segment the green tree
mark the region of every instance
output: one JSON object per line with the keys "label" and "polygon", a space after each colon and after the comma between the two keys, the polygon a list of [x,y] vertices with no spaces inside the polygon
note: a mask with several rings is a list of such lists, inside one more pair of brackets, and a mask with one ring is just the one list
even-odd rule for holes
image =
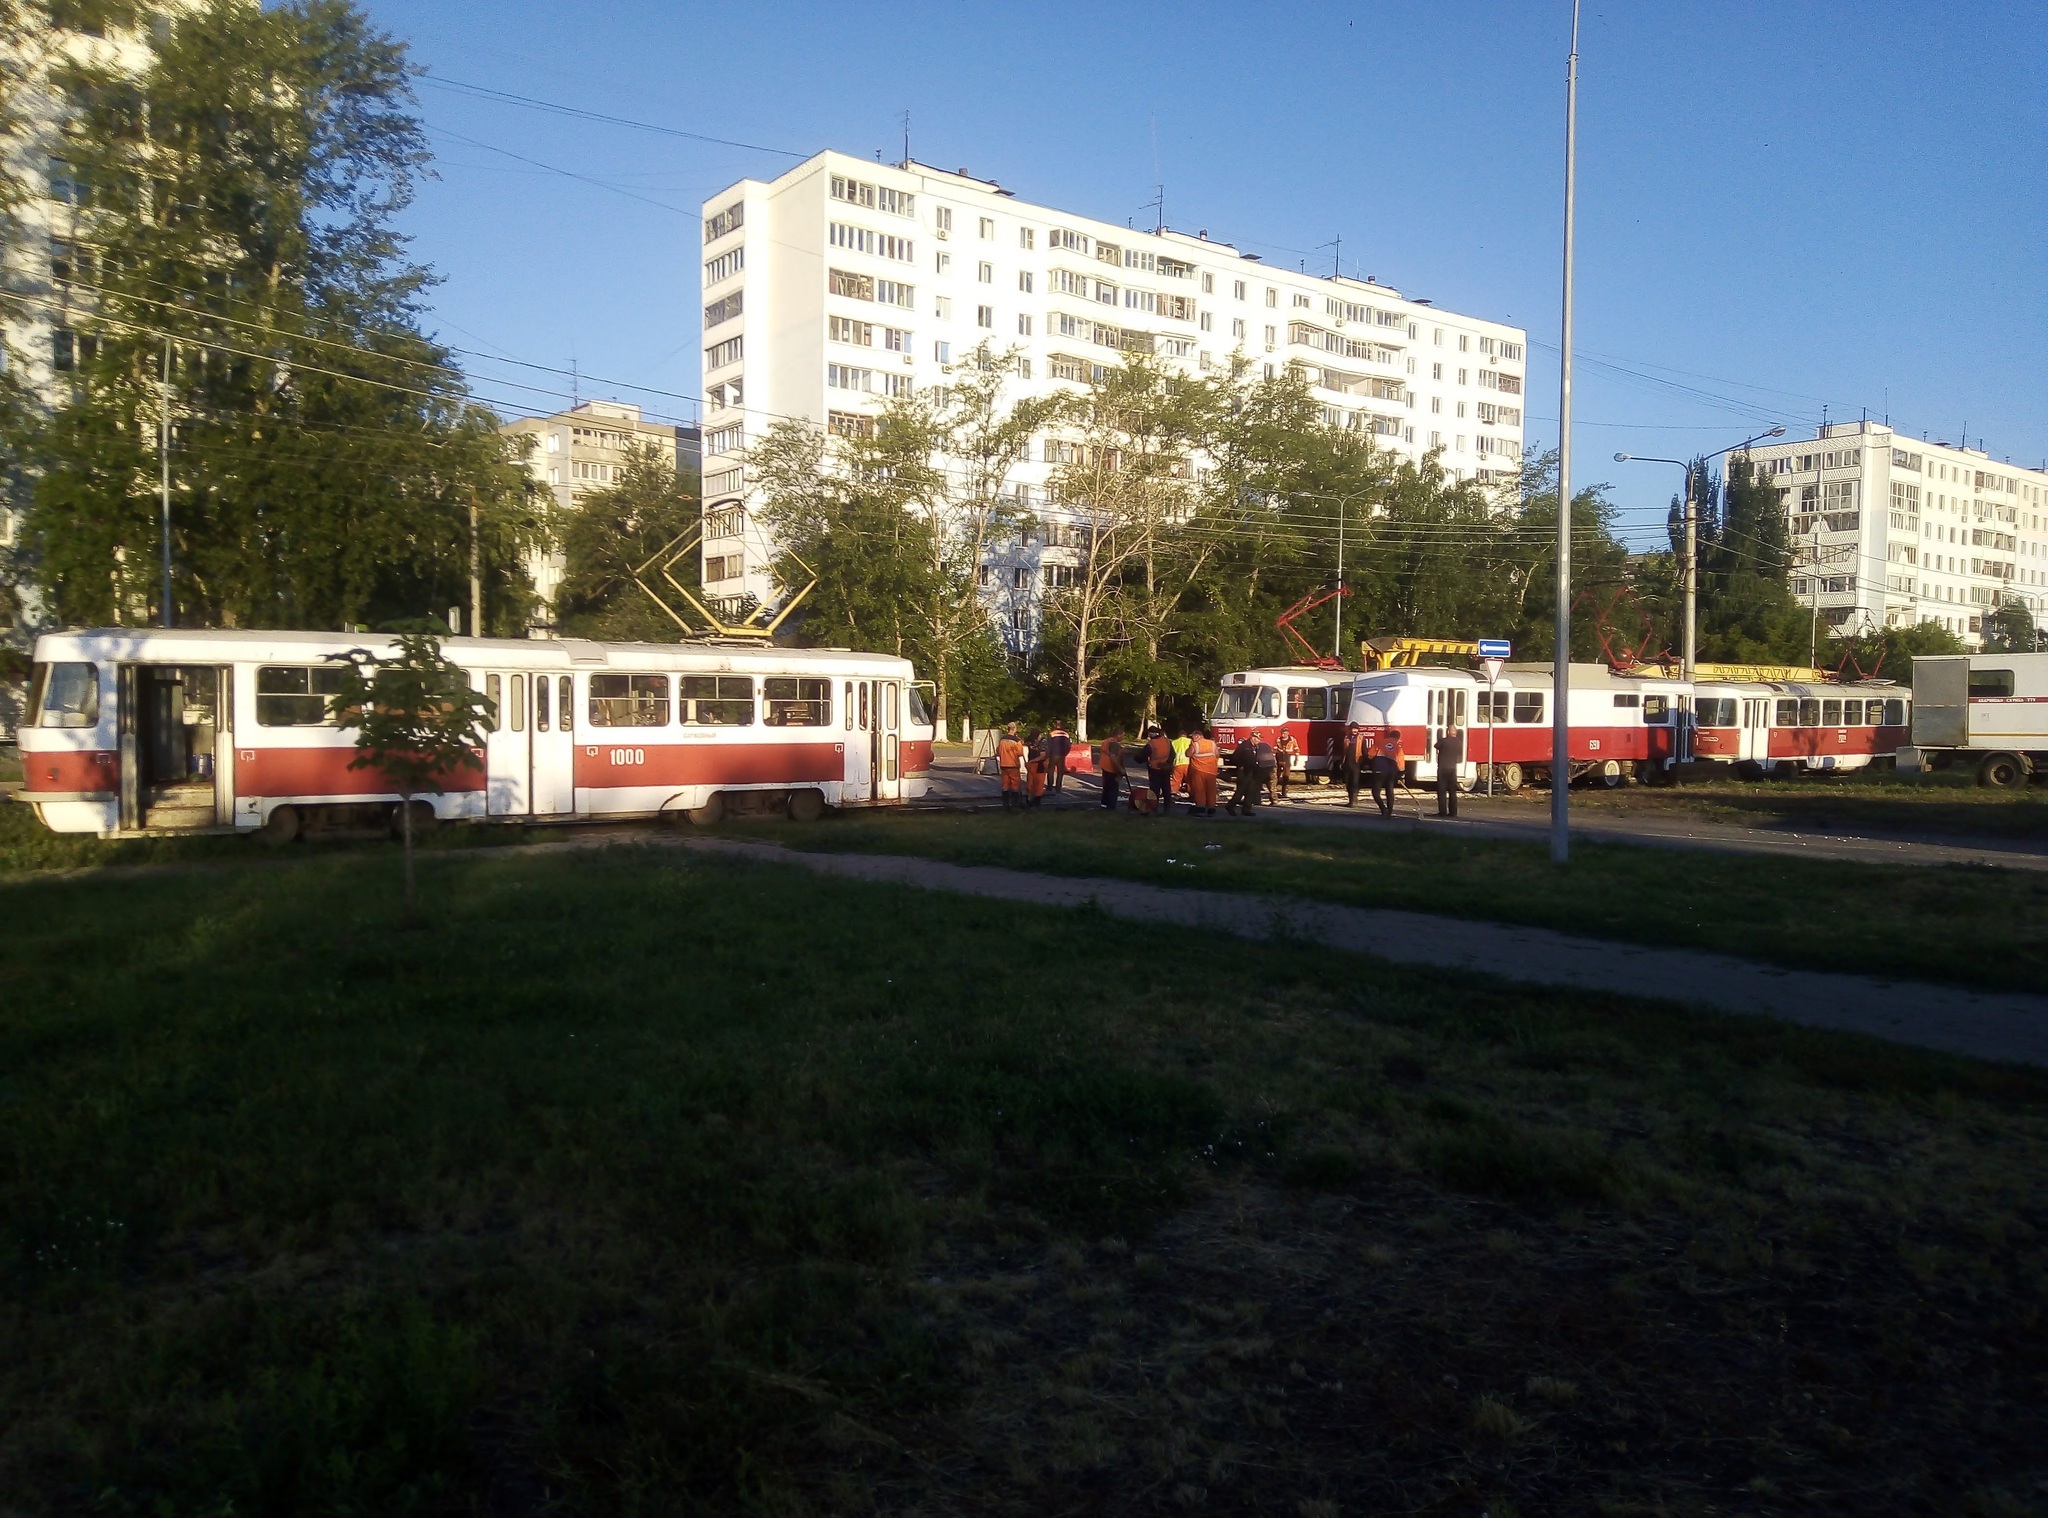
{"label": "green tree", "polygon": [[408,920],[418,920],[414,857],[414,800],[422,794],[443,794],[446,781],[465,769],[481,772],[486,729],[496,716],[489,699],[471,686],[464,671],[444,657],[438,638],[422,632],[398,635],[395,654],[381,658],[360,647],[332,657],[344,665],[332,704],[343,726],[355,730],[356,755],[348,768],[375,770],[399,793],[404,856],[404,901]]}
{"label": "green tree", "polygon": [[1813,633],[1812,612],[1793,597],[1788,582],[1793,559],[1786,513],[1777,491],[1746,457],[1731,458],[1717,514],[1701,523],[1698,627],[1698,657],[1703,661],[1776,664],[1806,664]]}
{"label": "green tree", "polygon": [[[599,639],[673,642],[688,634],[635,583],[634,571],[701,520],[698,480],[680,472],[665,453],[652,443],[636,443],[629,447],[618,483],[587,493],[559,524],[557,535],[566,566],[556,594],[556,623],[565,634]],[[670,573],[694,593],[700,589],[696,554],[685,554]]]}
{"label": "green tree", "polygon": [[1984,617],[1982,627],[1982,646],[1985,652],[2034,652],[2039,646],[2036,624],[2024,600],[2008,591],[2002,598],[1998,606]]}
{"label": "green tree", "polygon": [[442,349],[418,330],[429,271],[409,260],[396,224],[427,161],[402,47],[375,31],[347,0],[292,0],[270,7],[214,0],[176,13],[154,32],[150,64],[134,79],[75,66],[59,80],[73,102],[66,147],[79,192],[69,239],[80,252],[63,318],[80,334],[68,391],[29,448],[34,485],[28,532],[44,590],[67,621],[141,621],[158,611],[157,431],[167,409],[172,426],[174,598],[180,619],[239,625],[344,625],[409,617],[466,599],[472,502],[478,504],[488,626],[516,632],[531,607],[522,564],[544,538],[538,491]]}
{"label": "green tree", "polygon": [[[1504,576],[1515,629],[1511,635],[1518,656],[1544,660],[1554,656],[1559,495],[1557,454],[1550,452],[1525,462],[1520,483],[1521,499],[1503,539]],[[1585,661],[1601,657],[1601,625],[1595,609],[1613,602],[1623,589],[1634,590],[1627,553],[1612,528],[1617,511],[1600,484],[1574,490],[1571,514],[1571,659]],[[1628,640],[1636,629],[1618,622],[1613,631]]]}
{"label": "green tree", "polygon": [[1910,627],[1874,628],[1845,642],[1845,673],[1863,677],[1893,679],[1908,687],[1912,686],[1914,656],[1959,654],[1967,651],[1961,639],[1939,624],[1928,619]]}

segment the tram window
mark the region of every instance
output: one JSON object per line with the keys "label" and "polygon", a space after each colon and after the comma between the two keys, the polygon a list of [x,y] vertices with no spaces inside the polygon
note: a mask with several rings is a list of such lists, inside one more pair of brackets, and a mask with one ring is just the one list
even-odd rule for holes
{"label": "tram window", "polygon": [[564,733],[572,730],[573,698],[573,685],[571,676],[564,675],[559,677],[559,698],[558,709],[560,716],[560,728]]}
{"label": "tram window", "polygon": [[256,714],[259,727],[338,726],[331,708],[331,698],[339,692],[343,671],[337,666],[259,666],[256,676]]}
{"label": "tram window", "polygon": [[1642,699],[1638,694],[1616,694],[1613,698],[1613,705],[1617,708],[1633,708],[1638,706]]}
{"label": "tram window", "polygon": [[1906,702],[1898,699],[1888,699],[1883,704],[1884,714],[1883,723],[1888,726],[1901,726],[1906,724]]}
{"label": "tram window", "polygon": [[99,671],[94,663],[66,661],[38,666],[34,672],[39,696],[36,702],[37,725],[46,728],[95,728],[99,719]]}
{"label": "tram window", "polygon": [[829,725],[830,684],[828,680],[797,677],[765,677],[762,683],[763,725],[773,727],[817,727]]}
{"label": "tram window", "polygon": [[1863,700],[1856,699],[1847,699],[1843,701],[1842,724],[1846,726],[1862,725],[1864,708]]}
{"label": "tram window", "polygon": [[859,726],[864,731],[869,730],[870,720],[870,686],[868,681],[861,681],[859,689]]}
{"label": "tram window", "polygon": [[1515,691],[1513,695],[1512,714],[1515,723],[1541,723],[1544,719],[1546,693],[1541,691]]}
{"label": "tram window", "polygon": [[754,691],[752,678],[748,676],[681,676],[680,719],[686,725],[747,726],[754,722]]}
{"label": "tram window", "polygon": [[484,727],[486,731],[497,731],[500,725],[499,716],[501,709],[502,687],[502,677],[496,673],[489,673],[485,679],[485,694],[490,707],[484,719]]}
{"label": "tram window", "polygon": [[1798,725],[1802,727],[1816,727],[1821,725],[1821,716],[1822,706],[1820,700],[1808,698],[1798,700]]}
{"label": "tram window", "polygon": [[1781,727],[1792,727],[1798,725],[1798,701],[1789,699],[1776,700],[1775,720],[1774,725]]}
{"label": "tram window", "polygon": [[667,675],[593,674],[589,676],[588,714],[590,726],[603,728],[664,727],[669,724],[670,702],[670,683]]}
{"label": "tram window", "polygon": [[1973,699],[1988,699],[2011,698],[2014,694],[2015,686],[2014,673],[2010,670],[1981,670],[1971,669],[1968,678],[1968,698]]}
{"label": "tram window", "polygon": [[1641,706],[1644,724],[1665,724],[1669,722],[1670,714],[1670,697],[1662,695],[1641,697]]}
{"label": "tram window", "polygon": [[1481,725],[1496,725],[1508,722],[1510,692],[1497,690],[1492,692],[1482,691],[1476,693],[1476,724]]}
{"label": "tram window", "polygon": [[1328,693],[1325,687],[1297,687],[1288,689],[1286,697],[1288,717],[1293,720],[1324,720],[1327,715]]}
{"label": "tram window", "polygon": [[1735,698],[1699,698],[1696,703],[1696,725],[1703,727],[1731,727],[1735,725]]}
{"label": "tram window", "polygon": [[526,676],[516,673],[510,676],[509,698],[510,708],[510,727],[514,732],[523,731],[525,726],[526,688]]}
{"label": "tram window", "polygon": [[910,727],[932,726],[936,720],[926,701],[923,690],[918,684],[913,683],[905,687],[907,722]]}
{"label": "tram window", "polygon": [[1830,698],[1823,701],[1820,725],[1831,727],[1841,726],[1843,719],[1843,702],[1838,698]]}
{"label": "tram window", "polygon": [[551,679],[543,675],[536,675],[534,679],[534,726],[537,733],[551,730]]}
{"label": "tram window", "polygon": [[852,731],[855,723],[854,683],[848,680],[844,687],[843,725],[846,731]]}
{"label": "tram window", "polygon": [[1337,720],[1346,720],[1352,691],[1347,688],[1335,688],[1329,692],[1330,718]]}

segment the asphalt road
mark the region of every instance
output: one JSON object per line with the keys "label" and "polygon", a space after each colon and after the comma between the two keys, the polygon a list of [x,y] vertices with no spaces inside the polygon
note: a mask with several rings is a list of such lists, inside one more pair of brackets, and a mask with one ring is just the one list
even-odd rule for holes
{"label": "asphalt road", "polygon": [[[1572,814],[1573,837],[1667,848],[1713,850],[1905,865],[1971,865],[2048,870],[2048,843],[2035,839],[2002,840],[1905,835],[1842,829],[1815,831],[1784,826],[1731,824],[1672,814],[1618,814],[1581,807]],[[1346,808],[1340,787],[1299,785],[1281,806],[1260,809],[1259,820],[1284,824],[1452,832],[1537,842],[1549,836],[1548,792],[1511,801],[1462,796],[1457,820],[1435,818],[1433,792],[1417,790],[1403,795],[1394,819],[1381,819],[1362,795],[1357,809]],[[977,774],[964,746],[939,750],[928,805],[999,805],[999,787],[993,772]],[[1061,809],[1098,806],[1099,784],[1093,777],[1069,777],[1064,794],[1047,800]]]}

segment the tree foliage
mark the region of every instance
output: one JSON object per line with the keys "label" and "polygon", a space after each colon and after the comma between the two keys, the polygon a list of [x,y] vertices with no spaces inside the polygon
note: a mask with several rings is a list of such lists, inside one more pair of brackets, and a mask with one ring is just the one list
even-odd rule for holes
{"label": "tree foliage", "polygon": [[410,260],[395,223],[428,159],[401,49],[344,0],[290,0],[270,8],[213,0],[155,30],[150,64],[134,79],[75,66],[58,81],[70,94],[69,175],[79,185],[62,319],[79,333],[68,393],[31,440],[29,535],[43,588],[66,621],[142,621],[158,611],[158,426],[167,406],[172,425],[172,556],[179,618],[235,625],[344,625],[409,617],[466,599],[472,503],[478,508],[488,624],[508,633],[522,626],[530,602],[520,565],[544,533],[537,493],[486,410],[472,402],[448,352],[420,332],[420,304],[432,276]]}
{"label": "tree foliage", "polygon": [[[557,627],[570,635],[602,639],[673,642],[687,635],[635,582],[634,571],[699,523],[701,510],[698,480],[680,473],[667,455],[653,443],[636,442],[629,447],[618,483],[588,492],[564,518],[558,536],[566,567],[555,597]],[[698,555],[687,552],[668,572],[694,593],[699,590]],[[666,594],[669,588],[654,580],[655,587]]]}
{"label": "tree foliage", "polygon": [[465,770],[482,774],[481,750],[495,713],[489,700],[471,686],[464,671],[444,656],[438,638],[418,632],[398,635],[395,652],[382,658],[361,647],[333,657],[343,665],[332,705],[343,728],[354,728],[356,755],[348,768],[379,772],[401,796],[405,900],[408,916],[416,914],[416,888],[413,859],[414,797],[442,793],[448,780]]}

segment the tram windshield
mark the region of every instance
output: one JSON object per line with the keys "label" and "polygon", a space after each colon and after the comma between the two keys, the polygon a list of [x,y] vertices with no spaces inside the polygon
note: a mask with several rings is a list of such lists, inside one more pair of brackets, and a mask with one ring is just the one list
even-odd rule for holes
{"label": "tram windshield", "polygon": [[1279,715],[1280,705],[1279,691],[1270,687],[1233,686],[1221,689],[1211,715],[1214,720],[1241,719],[1251,717],[1275,718]]}
{"label": "tram windshield", "polygon": [[906,709],[908,726],[919,727],[932,725],[934,719],[928,704],[923,683],[913,683],[906,686]]}

